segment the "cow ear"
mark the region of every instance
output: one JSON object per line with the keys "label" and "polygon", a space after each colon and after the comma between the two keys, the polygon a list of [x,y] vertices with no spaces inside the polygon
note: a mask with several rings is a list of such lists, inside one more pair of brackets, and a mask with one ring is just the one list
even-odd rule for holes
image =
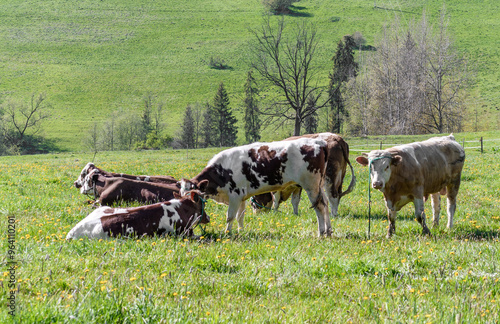
{"label": "cow ear", "polygon": [[368,164],[368,159],[364,156],[360,156],[356,157],[356,162],[364,166],[367,166]]}
{"label": "cow ear", "polygon": [[401,163],[402,159],[403,158],[399,155],[394,155],[393,157],[392,155],[391,164],[395,166],[396,166]]}
{"label": "cow ear", "polygon": [[181,182],[179,181],[178,180],[175,184],[175,185],[179,190],[181,187]]}
{"label": "cow ear", "polygon": [[208,180],[203,180],[198,183],[198,189],[202,192],[206,192],[209,182]]}

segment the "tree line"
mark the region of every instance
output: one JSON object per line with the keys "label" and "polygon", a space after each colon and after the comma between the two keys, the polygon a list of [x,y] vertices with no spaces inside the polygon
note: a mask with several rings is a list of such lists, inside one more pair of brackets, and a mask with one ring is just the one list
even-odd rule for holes
{"label": "tree line", "polygon": [[[243,88],[244,97],[237,107],[240,111],[244,143],[260,141],[262,130],[267,127],[285,127],[293,129],[292,135],[327,131],[355,136],[382,134],[417,134],[462,131],[468,89],[472,79],[468,60],[455,49],[448,30],[448,18],[444,6],[437,24],[430,23],[425,12],[420,19],[404,23],[398,18],[385,26],[373,45],[367,45],[360,31],[340,38],[332,55],[330,72],[325,76],[325,62],[318,61],[317,50],[319,43],[315,26],[309,22],[290,23],[284,16],[276,17],[266,16],[261,27],[251,30],[253,40],[249,47],[249,69]],[[191,103],[185,109],[182,123],[176,136],[166,135],[165,104],[150,92],[143,97],[143,108],[137,111],[118,110],[103,122],[94,124],[87,133],[85,144],[93,150],[121,150],[174,147],[181,148],[224,147],[237,145],[238,122],[233,111],[226,88],[221,82],[212,100],[205,103]],[[48,118],[44,108],[45,97],[32,95],[30,105],[7,104],[0,108],[0,152],[21,152],[34,142],[42,121]]]}

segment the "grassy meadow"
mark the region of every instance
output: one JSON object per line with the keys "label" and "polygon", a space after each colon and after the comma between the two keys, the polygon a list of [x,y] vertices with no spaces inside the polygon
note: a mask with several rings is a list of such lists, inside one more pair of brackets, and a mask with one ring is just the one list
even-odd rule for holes
{"label": "grassy meadow", "polygon": [[[466,159],[453,230],[447,230],[443,207],[440,228],[431,228],[432,236],[421,237],[421,227],[414,219],[412,205],[406,206],[398,215],[396,236],[385,239],[387,223],[382,195],[372,191],[371,236],[367,237],[368,213],[368,171],[353,161],[358,153],[384,145],[400,144],[429,137],[346,138],[352,150],[350,156],[358,180],[356,190],[342,199],[338,218],[332,220],[335,234],[330,238],[318,238],[316,217],[303,194],[299,216],[293,215],[289,201],[280,207],[280,211],[253,215],[248,206],[244,230],[229,235],[224,233],[226,207],[209,201],[206,207],[212,221],[204,229],[196,228],[199,239],[168,237],[65,241],[66,232],[92,211],[87,198],[71,185],[84,165],[93,158],[90,154],[67,153],[32,156],[0,157],[1,229],[7,233],[8,219],[15,219],[15,274],[16,308],[14,318],[8,314],[9,280],[7,253],[3,253],[0,275],[0,322],[37,323],[224,323],[228,322],[283,323],[497,323],[500,319],[500,132],[454,134],[466,146]],[[104,170],[137,174],[167,174],[178,178],[195,176],[219,149],[184,151],[102,152],[93,161]],[[426,203],[427,223],[431,224],[431,206]],[[0,245],[7,251],[7,236],[2,234]],[[480,136],[484,136],[484,154],[478,149]]]}
{"label": "grassy meadow", "polygon": [[[150,92],[168,109],[165,118],[169,135],[177,134],[184,110],[188,104],[205,103],[212,100],[220,82],[224,82],[234,111],[242,106],[244,85],[248,66],[248,49],[252,41],[251,29],[259,29],[265,9],[260,0],[162,1],[112,0],[103,1],[89,0],[69,1],[65,0],[35,1],[3,0],[0,16],[0,105],[10,102],[27,103],[32,93],[45,93],[52,118],[45,125],[45,135],[54,142],[60,151],[83,151],[82,136],[94,123],[103,121],[114,111],[142,110],[142,98]],[[291,28],[296,22],[305,21],[314,23],[318,31],[317,63],[323,67],[320,83],[327,84],[326,78],[332,67],[331,59],[341,36],[359,31],[365,36],[368,45],[373,45],[384,24],[393,20],[396,14],[402,15],[402,22],[407,25],[411,19],[419,19],[425,9],[430,21],[436,22],[444,1],[379,1],[357,0],[349,1],[303,0],[295,4],[294,13],[285,17]],[[500,18],[496,0],[477,1],[447,0],[446,5],[450,18],[450,31],[459,51],[468,54],[477,70],[476,81],[469,103],[469,111],[480,116],[478,127],[471,121],[465,130],[496,130],[500,124],[498,95],[499,91],[498,68],[500,61],[498,50]],[[220,57],[231,68],[224,70],[211,69],[207,63],[211,57]],[[274,129],[264,132],[264,141],[276,137]],[[291,127],[284,126],[283,135],[289,135]],[[236,115],[241,119],[242,113],[237,110]]]}

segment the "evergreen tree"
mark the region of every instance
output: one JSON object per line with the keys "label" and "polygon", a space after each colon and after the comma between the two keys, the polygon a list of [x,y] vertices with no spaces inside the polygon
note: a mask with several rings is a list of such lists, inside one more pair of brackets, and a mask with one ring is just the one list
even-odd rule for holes
{"label": "evergreen tree", "polygon": [[333,132],[341,133],[343,116],[347,114],[341,92],[342,86],[345,83],[350,79],[357,76],[358,64],[354,59],[354,50],[356,44],[352,36],[346,35],[343,40],[339,41],[336,53],[332,59],[334,62],[333,70],[330,76],[329,90],[330,100],[330,107],[332,111],[332,121],[331,128]]}
{"label": "evergreen tree", "polygon": [[260,121],[258,108],[257,103],[255,97],[257,94],[257,89],[255,85],[255,81],[250,70],[247,75],[247,79],[245,85],[245,97],[244,101],[245,113],[245,138],[248,143],[255,142],[260,140]]}
{"label": "evergreen tree", "polygon": [[181,131],[180,140],[184,148],[194,148],[195,146],[195,138],[194,134],[195,130],[195,123],[191,107],[189,104],[186,108],[184,116],[182,129]]}
{"label": "evergreen tree", "polygon": [[215,122],[214,109],[207,102],[203,115],[202,129],[201,134],[203,142],[203,146],[206,147],[215,146],[216,130],[214,126]]}
{"label": "evergreen tree", "polygon": [[307,107],[308,105],[307,110],[311,112],[310,114],[305,117],[304,124],[305,130],[307,134],[314,134],[317,132],[318,124],[318,115],[317,110],[314,106],[315,102],[312,98],[308,98]]}
{"label": "evergreen tree", "polygon": [[237,130],[235,126],[237,120],[232,113],[229,107],[229,98],[227,92],[224,87],[222,81],[219,86],[218,90],[214,98],[214,103],[213,107],[214,113],[213,117],[215,122],[214,124],[216,132],[215,140],[216,140],[215,144],[221,147],[224,146],[233,146],[236,144],[236,140]]}

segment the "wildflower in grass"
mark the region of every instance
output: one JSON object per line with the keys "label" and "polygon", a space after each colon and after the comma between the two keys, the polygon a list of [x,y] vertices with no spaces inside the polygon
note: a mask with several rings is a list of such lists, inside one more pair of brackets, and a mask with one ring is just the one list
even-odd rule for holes
{"label": "wildflower in grass", "polygon": [[406,259],[402,259],[401,262],[401,263],[405,263],[407,260]]}
{"label": "wildflower in grass", "polygon": [[275,259],[274,258],[270,258],[269,261],[274,261]]}
{"label": "wildflower in grass", "polygon": [[429,280],[425,277],[422,278],[422,280],[425,282]]}
{"label": "wildflower in grass", "polygon": [[181,286],[186,286],[186,284],[187,283],[183,282],[182,281]]}
{"label": "wildflower in grass", "polygon": [[210,314],[210,312],[206,312],[206,316],[209,316]]}
{"label": "wildflower in grass", "polygon": [[101,286],[100,290],[103,291],[107,288],[105,286]]}
{"label": "wildflower in grass", "polygon": [[167,274],[166,273],[162,273],[160,276],[160,278],[162,278],[166,276]]}
{"label": "wildflower in grass", "polygon": [[245,253],[247,254],[251,251],[248,250],[246,250]]}
{"label": "wildflower in grass", "polygon": [[128,280],[133,281],[134,281],[138,278],[132,277]]}
{"label": "wildflower in grass", "polygon": [[176,292],[174,292],[173,295],[175,297],[179,294]]}

